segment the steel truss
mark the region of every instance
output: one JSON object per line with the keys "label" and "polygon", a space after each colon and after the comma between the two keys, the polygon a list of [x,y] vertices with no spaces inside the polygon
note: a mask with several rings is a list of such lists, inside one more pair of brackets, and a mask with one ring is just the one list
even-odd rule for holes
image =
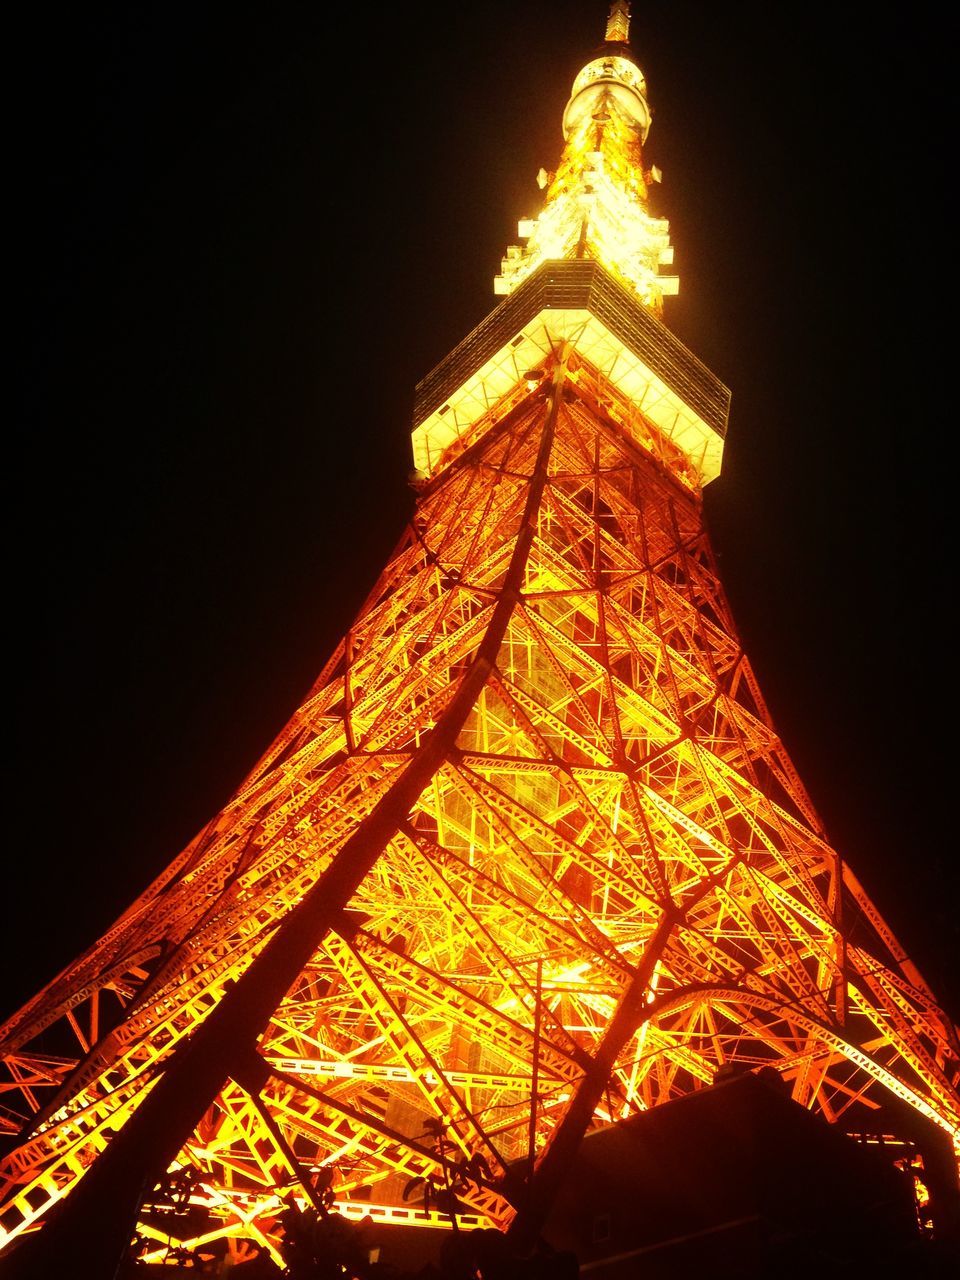
{"label": "steel truss", "polygon": [[[168,1153],[204,1223],[183,1247],[226,1245],[238,1262],[263,1248],[279,1262],[283,1203],[313,1204],[329,1184],[344,1216],[444,1226],[445,1215],[403,1202],[411,1179],[442,1181],[468,1162],[476,1175],[461,1196],[471,1225],[537,1228],[564,1164],[587,1127],[609,1124],[711,1083],[722,1066],[775,1067],[798,1102],[834,1122],[895,1096],[957,1138],[960,1110],[957,1032],[826,835],[774,728],[738,636],[704,529],[700,486],[718,472],[730,393],[660,324],[661,264],[672,261],[665,221],[648,217],[637,127],[649,124],[643,78],[625,49],[626,5],[611,13],[611,56],[591,61],[574,83],[564,155],[526,249],[508,251],[500,287],[511,296],[420,385],[414,448],[423,475],[415,516],[357,618],[294,716],[227,805],[97,943],[0,1028],[0,1126],[16,1144],[0,1166],[0,1249],[41,1226],[60,1202],[76,1205],[131,1134],[163,1151],[165,1112],[181,1085],[197,1105]],[[140,1228],[149,1258],[162,1256],[163,1237],[145,1209]]]}
{"label": "steel truss", "polygon": [[[476,691],[413,806],[346,904],[348,925],[326,933],[274,1012],[257,1045],[263,1074],[226,1085],[177,1159],[198,1171],[212,1232],[276,1249],[276,1220],[291,1184],[308,1194],[318,1168],[334,1165],[338,1200],[368,1187],[382,1216],[405,1216],[400,1191],[411,1177],[443,1173],[427,1122],[449,1125],[448,1161],[482,1153],[494,1176],[465,1197],[476,1222],[505,1227],[514,1212],[498,1178],[527,1159],[536,1040],[535,1156],[542,1159],[640,971],[650,972],[592,1119],[606,1124],[710,1082],[722,1064],[775,1065],[799,1101],[835,1121],[856,1102],[874,1105],[888,1090],[948,1129],[958,1121],[952,1028],[828,843],[769,718],[737,636],[704,532],[699,495],[678,483],[622,430],[631,406],[600,407],[597,370],[559,353],[539,383],[503,416],[494,411],[470,447],[422,493],[415,518],[342,645],[278,740],[223,811],[100,942],[3,1027],[5,1124],[29,1133],[4,1164],[4,1228],[11,1237],[37,1223],[71,1189],[149,1092],[177,1045],[200,1025],[354,833],[423,754],[469,681]],[[40,1048],[56,1030],[74,1040],[73,1055],[50,1056]],[[851,944],[850,912],[873,922],[872,943]]]}

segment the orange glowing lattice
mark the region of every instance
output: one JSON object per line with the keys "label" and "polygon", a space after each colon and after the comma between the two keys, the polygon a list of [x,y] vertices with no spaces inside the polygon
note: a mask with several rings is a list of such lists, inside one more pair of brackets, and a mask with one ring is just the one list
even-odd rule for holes
{"label": "orange glowing lattice", "polygon": [[[6,1241],[37,1225],[101,1157],[225,998],[299,930],[302,957],[282,981],[265,1022],[251,1015],[248,1058],[238,1059],[173,1163],[196,1172],[193,1199],[208,1223],[189,1247],[226,1238],[240,1261],[256,1245],[276,1257],[283,1196],[312,1197],[319,1168],[333,1168],[336,1203],[347,1216],[411,1221],[403,1186],[481,1153],[491,1173],[464,1193],[472,1223],[506,1228],[516,1212],[507,1170],[532,1158],[542,1171],[565,1133],[611,1123],[709,1083],[723,1064],[774,1065],[798,1101],[833,1120],[893,1094],[956,1136],[959,1117],[956,1033],[859,885],[831,847],[769,717],[735,629],[703,528],[700,486],[720,468],[725,392],[660,324],[657,263],[669,261],[665,224],[647,216],[640,153],[642,79],[621,46],[579,83],[590,111],[568,108],[568,144],[528,251],[510,258],[502,305],[424,385],[416,439],[423,482],[415,516],[357,619],[289,724],[231,801],[101,940],[6,1024],[0,1040],[6,1074],[0,1124],[24,1138],[1,1167]],[[625,242],[612,210],[628,200],[650,235]],[[75,1046],[56,1057],[42,1048],[59,1027]],[[442,1153],[428,1136],[439,1121],[450,1135]],[[855,943],[844,923],[853,904],[862,923]],[[418,1222],[443,1227],[445,1215],[421,1211]]]}

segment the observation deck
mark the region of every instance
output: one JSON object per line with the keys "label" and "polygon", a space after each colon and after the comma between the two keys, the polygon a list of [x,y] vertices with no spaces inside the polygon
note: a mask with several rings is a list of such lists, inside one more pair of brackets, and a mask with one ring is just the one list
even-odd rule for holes
{"label": "observation deck", "polygon": [[415,467],[429,478],[441,471],[455,452],[450,446],[472,443],[476,426],[538,368],[562,340],[566,342],[679,451],[694,482],[703,486],[719,474],[732,393],[649,309],[595,260],[547,260],[488,315],[448,356],[418,383],[415,391],[413,445]]}

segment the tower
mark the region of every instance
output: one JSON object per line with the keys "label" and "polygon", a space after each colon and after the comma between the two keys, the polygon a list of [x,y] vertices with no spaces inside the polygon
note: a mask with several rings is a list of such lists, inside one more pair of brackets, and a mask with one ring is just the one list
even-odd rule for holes
{"label": "tower", "polygon": [[[225,1035],[225,1080],[180,1161],[201,1174],[196,1198],[218,1231],[273,1247],[279,1203],[295,1176],[308,1199],[319,1168],[335,1167],[334,1190],[345,1212],[404,1218],[403,1183],[480,1154],[492,1170],[464,1194],[479,1220],[505,1226],[512,1214],[501,1173],[527,1159],[532,1145],[541,1166],[589,1121],[602,1124],[706,1083],[726,1060],[777,1065],[798,1099],[832,1116],[890,1090],[925,1115],[955,1124],[949,1028],[853,878],[830,849],[768,720],[723,598],[700,522],[699,491],[718,471],[729,396],[659,321],[670,253],[666,224],[648,215],[641,146],[649,126],[645,84],[625,45],[625,15],[618,5],[603,53],[580,73],[565,116],[566,148],[524,249],[509,250],[497,287],[506,300],[419,388],[414,446],[423,489],[417,518],[353,628],[292,723],[224,812],[96,947],[7,1026],[7,1064],[35,1130],[9,1159],[8,1231],[39,1221],[107,1152],[215,1010],[239,1007],[224,996],[254,975],[271,1018],[257,1058],[240,1056],[241,1031],[260,1034],[253,1012]],[[35,1046],[54,1021],[72,1028],[81,1062],[51,1061]],[[870,917],[874,936],[854,942],[846,928],[845,899]],[[435,1151],[429,1124],[447,1121],[449,1157]],[[130,1002],[118,1022],[113,992]]]}

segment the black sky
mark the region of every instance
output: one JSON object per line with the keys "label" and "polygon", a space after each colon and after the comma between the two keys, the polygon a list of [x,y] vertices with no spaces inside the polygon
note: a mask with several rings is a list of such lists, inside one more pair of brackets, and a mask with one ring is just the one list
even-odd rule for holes
{"label": "black sky", "polygon": [[[16,304],[15,412],[8,482],[8,675],[13,700],[0,1012],[9,1011],[101,932],[218,807],[290,714],[374,581],[410,509],[408,436],[413,386],[494,304],[491,282],[519,216],[539,210],[534,174],[559,156],[561,114],[573,77],[603,35],[604,0],[364,7],[152,4],[37,11],[17,34],[16,153],[7,157],[22,226],[6,247],[24,291]],[[951,552],[953,368],[945,334],[957,282],[946,283],[954,242],[948,182],[954,155],[952,42],[921,4],[884,23],[875,7],[669,3],[636,5],[633,39],[656,113],[646,155],[665,172],[655,205],[670,220],[682,290],[666,321],[734,390],[724,474],[706,492],[706,510],[729,594],[779,728],[837,844],[956,1014],[960,1007],[952,749],[953,579]]]}

